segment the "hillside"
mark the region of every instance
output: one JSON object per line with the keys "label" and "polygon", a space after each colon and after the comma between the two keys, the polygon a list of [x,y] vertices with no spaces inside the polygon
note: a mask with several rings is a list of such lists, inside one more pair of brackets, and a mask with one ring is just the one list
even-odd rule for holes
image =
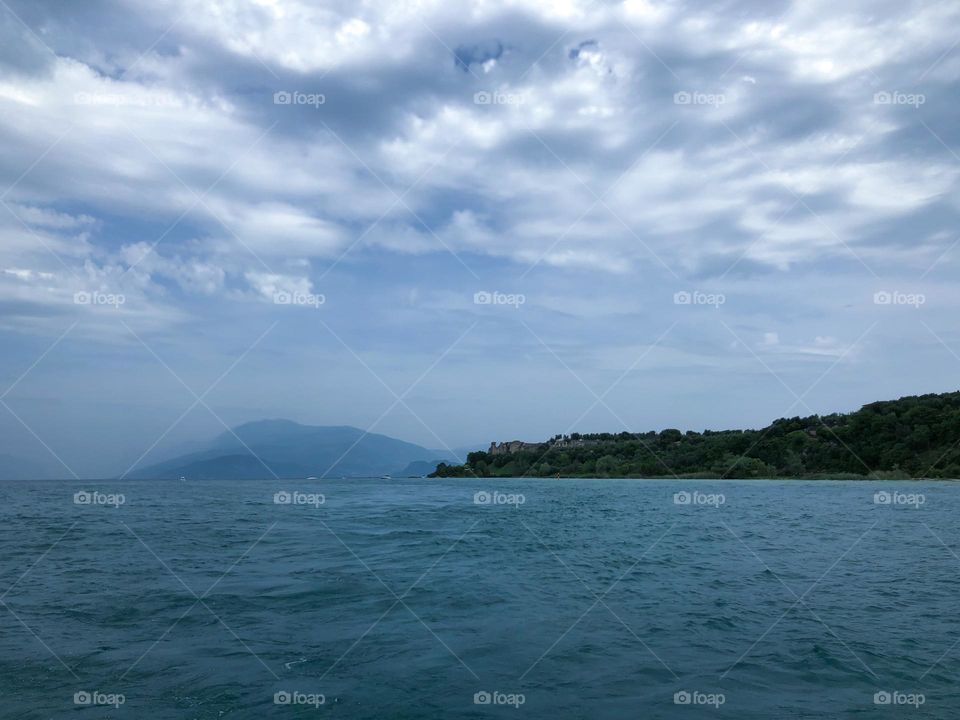
{"label": "hillside", "polygon": [[218,436],[205,449],[135,470],[128,477],[142,479],[185,477],[189,479],[256,479],[273,477],[290,478],[341,476],[373,476],[400,472],[415,462],[441,459],[454,460],[450,453],[434,450],[376,433],[366,433],[358,428],[347,426],[308,426],[285,420],[265,420],[243,424]]}
{"label": "hillside", "polygon": [[730,478],[852,476],[875,477],[925,477],[960,478],[960,392],[917,396],[871,403],[852,413],[778,419],[763,429],[694,432],[669,429],[658,432],[559,435],[542,444],[511,443],[468,454],[467,465],[438,465],[435,477],[480,476],[672,477],[676,476]]}
{"label": "hillside", "polygon": [[63,466],[55,466],[50,463],[43,462],[4,453],[0,453],[0,481],[13,480],[39,479],[56,477],[63,472]]}

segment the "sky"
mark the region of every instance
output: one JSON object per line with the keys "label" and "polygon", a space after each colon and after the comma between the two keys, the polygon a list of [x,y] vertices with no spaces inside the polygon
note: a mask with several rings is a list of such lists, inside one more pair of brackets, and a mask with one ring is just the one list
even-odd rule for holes
{"label": "sky", "polygon": [[320,2],[301,0],[86,0],[0,0],[0,452],[34,460],[61,477],[103,477],[169,455],[245,421],[276,417],[322,425],[353,425],[438,449],[512,439],[539,440],[563,432],[760,427],[777,417],[855,410],[868,401],[959,389],[960,216],[960,6],[956,2],[731,0]]}

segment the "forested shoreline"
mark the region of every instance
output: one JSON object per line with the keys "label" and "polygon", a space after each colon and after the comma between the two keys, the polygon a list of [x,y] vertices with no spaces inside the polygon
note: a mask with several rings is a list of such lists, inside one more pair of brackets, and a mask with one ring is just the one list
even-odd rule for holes
{"label": "forested shoreline", "polygon": [[661,431],[558,435],[540,444],[526,444],[517,452],[494,450],[469,453],[465,465],[439,464],[433,477],[677,477],[764,478],[857,477],[887,479],[904,478],[960,478],[960,392],[907,397],[871,403],[852,413],[777,419],[764,429],[691,432],[668,428]]}

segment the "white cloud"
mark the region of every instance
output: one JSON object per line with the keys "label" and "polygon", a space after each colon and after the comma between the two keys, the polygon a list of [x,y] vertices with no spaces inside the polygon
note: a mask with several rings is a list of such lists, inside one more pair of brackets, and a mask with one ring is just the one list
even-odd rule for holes
{"label": "white cloud", "polygon": [[268,273],[249,272],[245,276],[252,289],[264,299],[273,302],[275,297],[279,293],[301,294],[306,295],[313,291],[312,282],[307,278],[287,275]]}

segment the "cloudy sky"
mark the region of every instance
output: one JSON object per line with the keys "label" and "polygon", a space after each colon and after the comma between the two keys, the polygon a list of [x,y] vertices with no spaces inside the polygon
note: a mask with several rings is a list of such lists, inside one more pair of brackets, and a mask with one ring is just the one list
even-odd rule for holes
{"label": "cloudy sky", "polygon": [[277,416],[315,424],[352,424],[436,448],[564,432],[759,427],[776,417],[851,410],[875,399],[957,389],[960,375],[958,177],[960,173],[960,4],[934,1],[717,0],[486,0],[455,2],[256,0],[86,0],[1,0],[0,10],[0,451],[41,460],[61,476],[113,474],[244,421]]}

